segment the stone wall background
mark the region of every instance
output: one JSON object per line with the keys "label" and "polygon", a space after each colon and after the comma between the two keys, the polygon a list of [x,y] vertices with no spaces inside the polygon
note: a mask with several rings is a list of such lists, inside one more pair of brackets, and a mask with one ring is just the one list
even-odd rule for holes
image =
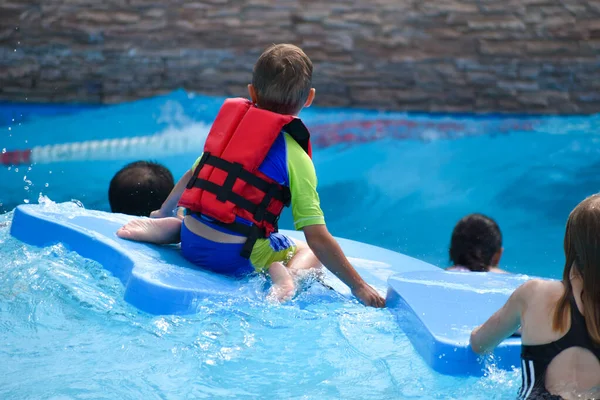
{"label": "stone wall background", "polygon": [[600,0],[203,0],[0,0],[0,99],[13,101],[60,102],[66,101],[111,103],[140,98],[181,87],[206,94],[245,95],[253,63],[266,46],[275,42],[290,42],[300,45],[315,62],[314,84],[318,94],[316,104],[328,106],[356,106],[369,108],[432,111],[484,111],[562,113],[591,113],[600,111]]}

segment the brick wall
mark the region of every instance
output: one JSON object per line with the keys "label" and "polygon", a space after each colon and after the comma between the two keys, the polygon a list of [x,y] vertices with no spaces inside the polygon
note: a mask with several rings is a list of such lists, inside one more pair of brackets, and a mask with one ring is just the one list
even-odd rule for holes
{"label": "brick wall", "polygon": [[406,110],[439,111],[487,111],[565,113],[591,113],[600,111],[600,1],[592,0],[203,0],[1,0],[0,5],[0,100],[116,102],[152,95],[181,87],[208,94],[245,95],[253,62],[267,45],[274,42],[291,42],[302,46],[315,64],[316,104]]}

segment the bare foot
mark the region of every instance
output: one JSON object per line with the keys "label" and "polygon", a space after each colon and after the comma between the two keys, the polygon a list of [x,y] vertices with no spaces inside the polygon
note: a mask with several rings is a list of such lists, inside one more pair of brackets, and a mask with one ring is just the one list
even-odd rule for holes
{"label": "bare foot", "polygon": [[267,300],[273,302],[281,303],[285,302],[289,300],[293,297],[295,293],[295,289],[296,289],[294,285],[273,285],[270,290],[267,296]]}
{"label": "bare foot", "polygon": [[135,241],[146,242],[157,244],[172,244],[180,242],[181,219],[171,217],[170,218],[152,219],[136,219],[131,221],[122,227],[117,232],[117,236],[121,238]]}

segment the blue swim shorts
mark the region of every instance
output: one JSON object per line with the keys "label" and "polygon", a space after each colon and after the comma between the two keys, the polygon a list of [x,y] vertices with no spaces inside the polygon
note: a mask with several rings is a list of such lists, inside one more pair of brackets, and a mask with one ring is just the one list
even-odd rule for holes
{"label": "blue swim shorts", "polygon": [[[198,266],[216,273],[237,277],[241,277],[256,272],[260,273],[266,271],[273,262],[287,262],[296,253],[296,245],[292,239],[280,233],[273,233],[267,238],[261,238],[256,241],[249,259],[243,258],[240,254],[244,243],[225,243],[215,242],[197,235],[188,229],[183,221],[181,228],[181,251],[184,258]],[[211,222],[206,218],[191,213],[192,217],[214,229],[232,235],[241,236]]]}

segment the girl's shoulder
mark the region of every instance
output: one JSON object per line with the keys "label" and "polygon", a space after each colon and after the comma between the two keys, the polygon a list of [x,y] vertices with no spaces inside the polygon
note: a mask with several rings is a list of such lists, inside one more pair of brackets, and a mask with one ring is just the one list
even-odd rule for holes
{"label": "girl's shoulder", "polygon": [[561,281],[537,278],[527,281],[517,288],[514,294],[526,305],[537,305],[547,307],[548,304],[553,304],[564,294],[564,287]]}

